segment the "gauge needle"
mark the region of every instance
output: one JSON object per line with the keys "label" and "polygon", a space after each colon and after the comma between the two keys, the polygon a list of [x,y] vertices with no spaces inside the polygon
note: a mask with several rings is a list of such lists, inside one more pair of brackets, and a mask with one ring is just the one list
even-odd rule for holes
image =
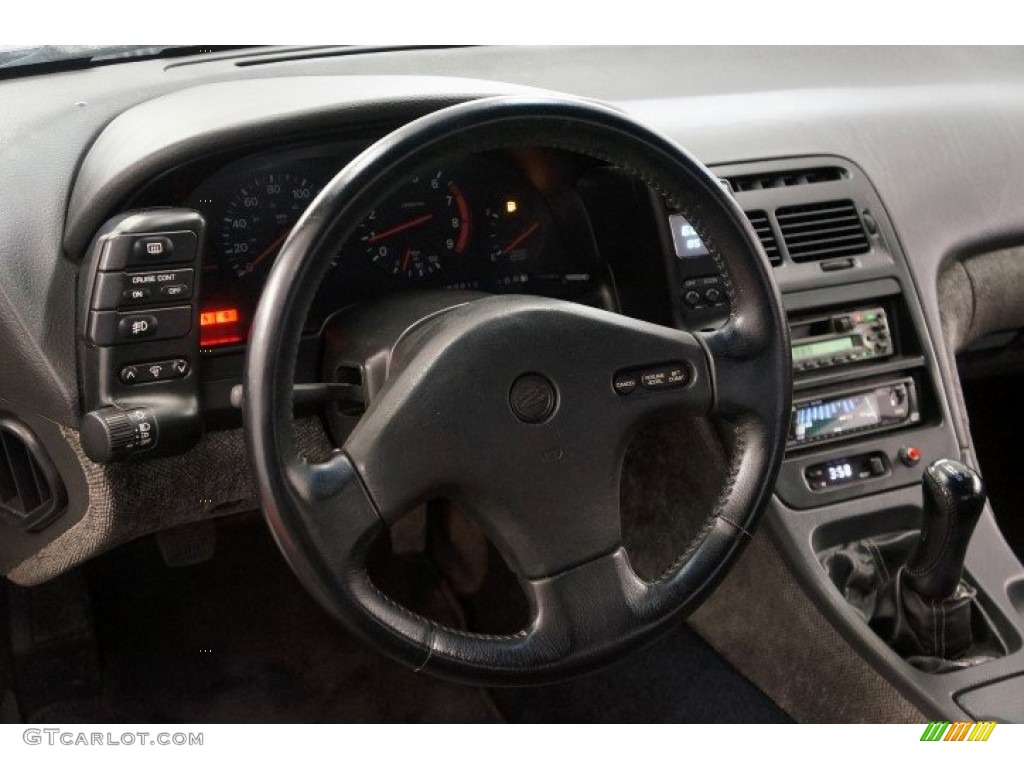
{"label": "gauge needle", "polygon": [[279,249],[290,233],[292,228],[290,228],[283,231],[272,241],[255,257],[249,263],[249,267],[253,268]]}
{"label": "gauge needle", "polygon": [[402,271],[407,272],[409,268],[409,263],[410,263],[412,248],[407,248],[403,257],[401,269]]}
{"label": "gauge needle", "polygon": [[507,254],[513,250],[538,230],[540,226],[540,221],[535,222],[513,239],[511,242],[501,249],[501,254]]}
{"label": "gauge needle", "polygon": [[434,213],[428,213],[392,227],[382,232],[376,233],[366,240],[367,243],[372,244],[380,240],[406,230],[428,222],[434,217]]}

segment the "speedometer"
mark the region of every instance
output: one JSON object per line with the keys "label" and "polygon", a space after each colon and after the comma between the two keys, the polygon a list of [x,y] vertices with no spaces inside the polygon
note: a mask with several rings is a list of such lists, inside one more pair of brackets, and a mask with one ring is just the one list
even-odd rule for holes
{"label": "speedometer", "polygon": [[218,233],[217,239],[224,267],[237,278],[242,279],[254,275],[264,275],[298,219],[319,191],[320,187],[303,176],[291,173],[267,173],[255,177],[238,189],[226,206],[217,227]]}

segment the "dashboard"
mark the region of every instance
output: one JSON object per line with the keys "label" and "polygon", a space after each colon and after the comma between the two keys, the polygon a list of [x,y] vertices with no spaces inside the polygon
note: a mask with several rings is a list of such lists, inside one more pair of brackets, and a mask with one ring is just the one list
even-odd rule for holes
{"label": "dashboard", "polygon": [[[87,70],[48,77],[46,100],[30,78],[0,82],[5,101],[16,106],[0,115],[0,164],[15,184],[0,185],[0,410],[27,425],[64,481],[62,509],[0,536],[0,566],[17,583],[40,584],[124,541],[170,527],[256,507],[231,390],[239,383],[251,319],[275,255],[312,199],[346,163],[390,130],[435,109],[488,95],[561,91],[607,101],[680,143],[726,180],[770,258],[800,351],[794,365],[795,425],[768,520],[773,539],[815,606],[874,669],[920,707],[948,718],[964,716],[956,697],[993,679],[1023,674],[1019,642],[991,668],[932,677],[904,667],[852,620],[837,596],[822,586],[818,553],[864,527],[911,526],[920,514],[920,470],[906,452],[971,459],[972,445],[950,345],[943,333],[957,307],[938,289],[949,267],[968,256],[1024,241],[1024,177],[1016,173],[1024,143],[1023,61],[1019,51],[675,49],[496,49],[311,55],[199,56],[177,63],[136,62],[117,65],[118,76]],[[352,305],[400,293],[442,291],[531,293],[585,303],[668,325],[702,330],[723,322],[730,308],[695,227],[611,169],[568,152],[528,148],[466,156],[395,184],[343,244],[313,302],[296,377],[320,382],[327,367],[318,339],[333,318]],[[111,404],[159,410],[172,401],[183,421],[160,420],[162,457],[95,463],[82,450],[84,415]],[[969,554],[968,568],[1011,634],[1024,628],[1024,574],[988,515]],[[162,232],[196,236],[192,263],[102,268],[106,238],[128,241]],[[132,276],[195,269],[196,295],[115,292],[109,303],[95,307],[96,275]],[[792,235],[790,216],[820,213],[853,219],[842,246],[817,258]],[[97,344],[92,331],[117,333],[123,314],[159,316],[186,307],[182,336]],[[635,280],[631,263],[659,264],[668,279],[659,284]],[[122,377],[132,368],[172,375],[144,388]],[[1000,286],[1018,304],[1024,295],[1018,280]],[[780,655],[811,657],[797,641]],[[323,434],[301,438],[324,448]]]}
{"label": "dashboard", "polygon": [[[341,245],[309,315],[308,329],[314,333],[332,313],[353,302],[412,289],[471,290],[493,293],[521,292],[587,302],[599,302],[605,276],[595,248],[565,248],[562,233],[588,227],[586,212],[574,186],[587,167],[572,155],[528,149],[473,155],[403,181],[392,195],[366,214],[359,228]],[[200,211],[207,223],[201,270],[201,348],[212,351],[243,346],[265,281],[276,256],[295,223],[326,183],[366,146],[365,141],[278,147],[239,158],[214,158],[180,167],[148,185],[128,205],[133,208],[176,206]]]}

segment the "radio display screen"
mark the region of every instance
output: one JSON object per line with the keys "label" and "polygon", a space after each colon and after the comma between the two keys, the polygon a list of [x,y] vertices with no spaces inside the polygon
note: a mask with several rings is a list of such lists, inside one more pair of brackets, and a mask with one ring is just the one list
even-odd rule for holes
{"label": "radio display screen", "polygon": [[817,401],[800,405],[796,408],[793,419],[792,438],[796,442],[823,437],[836,435],[878,425],[882,420],[876,393],[869,392],[839,397],[835,399]]}
{"label": "radio display screen", "polygon": [[852,336],[844,337],[796,345],[792,346],[792,357],[794,361],[798,361],[847,351],[854,348],[855,342]]}

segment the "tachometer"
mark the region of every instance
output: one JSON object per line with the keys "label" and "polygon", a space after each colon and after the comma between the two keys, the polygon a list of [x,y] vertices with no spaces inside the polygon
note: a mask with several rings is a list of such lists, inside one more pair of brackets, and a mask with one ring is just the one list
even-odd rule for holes
{"label": "tachometer", "polygon": [[463,253],[469,238],[470,222],[469,207],[460,189],[443,170],[432,174],[413,178],[399,193],[372,212],[357,229],[349,245],[350,249],[361,248],[372,263],[391,275],[412,279],[421,279],[443,271],[446,256]]}
{"label": "tachometer", "polygon": [[264,275],[295,223],[319,191],[320,187],[303,176],[291,173],[268,173],[257,176],[240,188],[225,207],[217,227],[217,239],[224,265],[236,278],[246,278],[255,274]]}

